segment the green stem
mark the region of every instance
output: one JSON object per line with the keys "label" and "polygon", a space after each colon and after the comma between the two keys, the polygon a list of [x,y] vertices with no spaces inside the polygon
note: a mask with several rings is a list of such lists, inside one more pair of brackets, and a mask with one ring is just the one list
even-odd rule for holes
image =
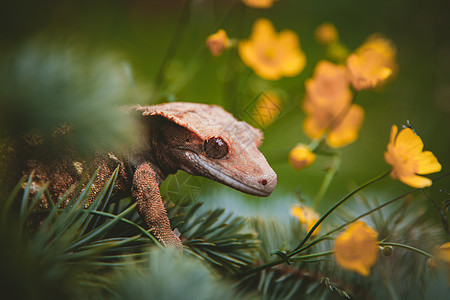
{"label": "green stem", "polygon": [[[351,221],[329,232],[325,235],[318,238],[302,248],[297,246],[298,249],[286,256],[291,257],[294,255],[307,249],[323,240],[328,239],[331,234],[341,229],[359,219],[406,196],[419,190],[419,188],[416,188],[377,207],[363,214]],[[278,259],[273,261],[259,266],[242,273],[243,276],[245,276],[253,273],[270,268],[276,265],[284,263],[286,261],[283,259]],[[379,180],[388,175],[391,172],[389,171],[375,178],[368,182],[364,185],[357,189],[352,192],[340,201],[341,202],[346,199],[352,196],[360,190],[366,186]],[[410,246],[402,245],[404,244],[389,243],[392,246],[403,247],[415,251],[428,257],[433,257],[427,253],[423,251]],[[450,175],[450,172],[433,179],[433,182],[440,180]],[[380,242],[379,245],[388,245],[387,242]],[[313,232],[315,228],[313,227],[309,232]]]}
{"label": "green stem", "polygon": [[[299,248],[299,252],[301,252],[326,239],[330,239],[330,236],[334,233],[340,230],[362,218],[373,213],[374,212],[379,210],[384,207],[389,205],[403,198],[420,190],[422,189],[420,188],[416,188],[403,194],[390,200],[385,203],[378,206],[364,213],[345,223],[340,226],[337,227],[325,234],[317,238],[300,249]],[[450,175],[450,173],[447,173],[434,179],[433,178],[433,182],[437,181]]]}
{"label": "green stem", "polygon": [[414,247],[407,245],[399,243],[389,242],[379,242],[379,245],[382,246],[390,246],[402,248],[410,250],[425,256],[429,258],[433,258],[433,255],[430,254],[424,251]]}
{"label": "green stem", "polygon": [[183,34],[186,27],[186,22],[188,21],[190,13],[190,0],[186,0],[182,9],[182,13],[176,28],[168,49],[159,69],[155,81],[155,85],[159,90],[163,82],[164,74],[166,70],[167,66],[169,62],[174,56],[181,40]]}
{"label": "green stem", "polygon": [[339,154],[337,153],[336,153],[333,158],[332,163],[325,176],[313,202],[313,209],[317,209],[319,203],[323,198],[323,197],[328,189],[336,173],[339,168],[341,162],[341,158]]}
{"label": "green stem", "polygon": [[292,257],[291,259],[296,261],[300,261],[306,259],[318,257],[330,255],[334,253],[335,252],[334,250],[330,250],[330,251],[321,252],[319,253],[315,253],[307,255],[304,255],[296,257]]}
{"label": "green stem", "polygon": [[309,231],[308,233],[300,244],[295,248],[293,252],[288,255],[288,256],[292,256],[298,253],[301,248],[307,241],[311,236],[317,227],[335,210],[344,203],[350,198],[363,189],[368,186],[382,179],[388,175],[390,174],[391,170],[388,171],[370,180],[357,188],[348,194],[338,202],[325,213],[314,225]]}
{"label": "green stem", "polygon": [[313,152],[317,150],[324,140],[323,136],[322,138],[313,140],[310,142],[308,146],[311,152]]}
{"label": "green stem", "polygon": [[268,269],[272,267],[286,262],[284,259],[278,259],[271,262],[255,267],[247,271],[241,273],[240,275],[241,275],[244,277],[251,274],[256,273],[263,270]]}
{"label": "green stem", "polygon": [[[337,203],[324,214],[315,224],[310,230],[304,239],[294,250],[294,251],[287,255],[289,258],[295,255],[303,250],[302,246],[303,246],[315,230],[330,214],[347,200],[360,191],[366,187],[380,180],[390,174],[391,170],[390,170],[370,180],[364,184],[354,190],[348,194]],[[276,265],[284,263],[286,261],[283,259],[278,259],[273,261],[259,266],[242,273],[243,277],[244,276],[266,269],[270,268]],[[324,239],[327,237],[323,237],[320,239]]]}

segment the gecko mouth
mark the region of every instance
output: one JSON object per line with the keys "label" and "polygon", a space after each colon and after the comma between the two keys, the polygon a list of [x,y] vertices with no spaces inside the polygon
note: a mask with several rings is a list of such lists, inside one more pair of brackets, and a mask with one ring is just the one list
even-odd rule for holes
{"label": "gecko mouth", "polygon": [[[258,189],[254,187],[248,185],[216,169],[201,159],[199,156],[192,152],[184,152],[190,161],[194,162],[195,167],[203,170],[209,173],[211,176],[210,178],[242,192],[253,195],[262,197],[266,197],[270,195],[273,189],[268,190]],[[189,170],[184,170],[192,174]]]}

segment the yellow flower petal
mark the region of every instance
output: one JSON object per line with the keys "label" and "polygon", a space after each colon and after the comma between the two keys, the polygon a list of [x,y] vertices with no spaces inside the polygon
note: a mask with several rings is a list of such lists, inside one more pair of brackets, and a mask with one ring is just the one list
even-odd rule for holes
{"label": "yellow flower petal", "polygon": [[357,272],[364,276],[369,275],[370,269],[375,263],[377,259],[379,248],[377,240],[377,232],[363,222],[357,221],[351,225],[335,239],[335,255],[336,261],[340,266],[349,270]]}
{"label": "yellow flower petal", "polygon": [[392,76],[396,68],[395,56],[396,52],[395,48],[390,40],[384,38],[379,35],[374,35],[367,40],[366,42],[347,58],[347,66],[350,76],[351,83],[356,90],[361,90],[373,88],[383,84],[386,80]]}
{"label": "yellow flower petal", "polygon": [[442,167],[432,152],[429,151],[425,151],[419,154],[418,153],[416,160],[418,165],[417,170],[417,174],[428,174],[437,172],[441,171]]}
{"label": "yellow flower petal", "polygon": [[417,174],[428,174],[440,171],[442,167],[431,151],[423,151],[423,143],[419,136],[414,133],[412,129],[408,128],[404,128],[397,134],[398,130],[397,126],[393,125],[391,131],[390,140],[387,147],[387,151],[384,153],[385,161],[393,167],[391,174],[392,179],[397,179],[410,186],[416,188],[423,188],[431,185],[432,181],[425,177],[415,175]]}
{"label": "yellow flower petal", "polygon": [[272,6],[274,1],[277,1],[275,0],[242,0],[242,2],[246,5],[250,7],[259,8],[268,8]]}
{"label": "yellow flower petal", "polygon": [[303,130],[309,138],[313,139],[317,139],[321,138],[324,133],[326,128],[322,125],[323,122],[318,121],[318,117],[314,116],[308,116],[304,119],[303,124]]}
{"label": "yellow flower petal", "polygon": [[274,40],[277,36],[277,34],[272,24],[272,22],[267,19],[263,18],[259,18],[261,19],[256,20],[253,26],[253,30],[251,36],[251,40],[254,40],[260,42],[270,42]]}
{"label": "yellow flower petal", "polygon": [[332,115],[336,115],[343,109],[350,104],[352,96],[349,86],[347,72],[344,66],[334,64],[324,60],[318,62],[315,68],[313,78],[306,80],[305,85],[308,103],[316,106],[320,106],[320,109],[326,109],[330,111]]}
{"label": "yellow flower petal", "polygon": [[433,250],[434,258],[432,259],[436,259],[441,261],[447,264],[450,264],[450,242],[448,242],[438,247],[435,247]]}
{"label": "yellow flower petal", "polygon": [[397,135],[398,131],[398,127],[396,125],[392,125],[390,133],[390,144],[395,144],[395,139]]}
{"label": "yellow flower petal", "polygon": [[385,57],[387,66],[391,69],[395,69],[396,64],[394,59],[396,55],[396,48],[393,42],[380,34],[373,34],[355,51],[360,54],[368,49],[375,49],[381,55]]}
{"label": "yellow flower petal", "polygon": [[[304,225],[306,231],[309,232],[316,223],[320,218],[320,217],[312,208],[305,206],[299,206],[297,205],[292,207],[290,213],[297,218],[302,225]],[[311,236],[316,236],[320,231],[321,224],[314,231]]]}
{"label": "yellow flower petal", "polygon": [[281,68],[283,71],[284,75],[290,77],[295,76],[301,72],[304,68],[306,64],[306,58],[304,54],[300,49],[300,45],[298,37],[293,31],[288,30],[284,30],[280,32],[279,39],[280,47],[283,49],[297,49],[298,55],[286,55],[289,57],[281,63]]}
{"label": "yellow flower petal", "polygon": [[319,138],[325,133],[327,133],[327,143],[332,147],[340,147],[350,143],[356,140],[360,128],[364,117],[364,111],[359,105],[351,105],[352,94],[349,85],[349,81],[345,67],[331,63],[327,61],[320,61],[315,68],[314,77],[305,81],[306,96],[303,102],[303,108],[307,115],[303,123],[303,129],[308,136],[313,139]]}
{"label": "yellow flower petal", "polygon": [[398,179],[404,183],[414,188],[424,188],[432,185],[432,180],[422,176],[412,175],[410,176],[399,176],[399,178]]}
{"label": "yellow flower petal", "polygon": [[413,130],[409,128],[403,128],[397,136],[396,141],[395,143],[396,147],[404,147],[405,152],[406,151],[410,151],[416,153],[420,153],[423,149],[423,143],[419,136],[415,134]]}
{"label": "yellow flower petal", "polygon": [[353,104],[348,112],[344,116],[342,121],[337,122],[337,126],[330,129],[327,135],[327,142],[330,147],[336,148],[341,147],[348,144],[353,142],[357,139],[360,127],[361,127],[364,117],[364,111],[362,107],[356,104]]}

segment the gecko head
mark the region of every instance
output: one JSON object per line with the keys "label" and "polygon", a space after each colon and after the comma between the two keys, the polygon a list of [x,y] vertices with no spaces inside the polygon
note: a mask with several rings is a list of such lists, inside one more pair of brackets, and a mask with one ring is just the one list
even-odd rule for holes
{"label": "gecko head", "polygon": [[179,102],[146,107],[149,114],[159,116],[158,124],[152,138],[152,144],[156,150],[156,158],[161,168],[172,172],[179,169],[191,174],[205,177],[216,181],[248,194],[265,197],[271,194],[277,183],[277,176],[263,155],[258,149],[262,140],[262,133],[248,124],[237,120],[230,114],[218,106],[192,103],[183,103]]}

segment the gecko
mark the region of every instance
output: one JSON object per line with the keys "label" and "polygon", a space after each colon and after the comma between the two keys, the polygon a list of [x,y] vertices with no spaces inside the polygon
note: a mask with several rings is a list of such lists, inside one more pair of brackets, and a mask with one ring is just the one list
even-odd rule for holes
{"label": "gecko", "polygon": [[[86,207],[90,205],[115,170],[119,165],[119,172],[113,191],[131,197],[137,204],[137,210],[153,234],[163,245],[182,249],[183,245],[178,234],[172,231],[159,187],[167,176],[181,170],[196,176],[203,176],[245,193],[262,197],[270,196],[277,183],[277,176],[262,153],[258,149],[262,142],[263,136],[262,132],[243,121],[239,121],[220,106],[185,102],[174,102],[147,106],[134,106],[133,110],[137,112],[143,125],[140,141],[141,145],[138,149],[128,149],[121,154],[104,151],[98,151],[89,159],[78,161],[70,149],[65,149],[63,158],[40,160],[29,160],[28,169],[34,173],[33,184],[36,190],[48,182],[48,190],[54,202],[62,197],[71,186],[80,183],[83,174],[98,170]],[[45,210],[51,207],[44,197],[38,207]],[[60,204],[64,208],[69,202]]]}

